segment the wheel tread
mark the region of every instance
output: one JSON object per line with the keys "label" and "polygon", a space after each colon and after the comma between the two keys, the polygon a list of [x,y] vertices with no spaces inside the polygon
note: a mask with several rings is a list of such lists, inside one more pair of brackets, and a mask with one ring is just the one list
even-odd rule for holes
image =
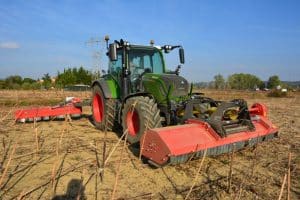
{"label": "wheel tread", "polygon": [[[162,126],[161,123],[160,111],[157,106],[156,102],[151,98],[143,96],[139,96],[137,97],[133,97],[129,99],[125,102],[124,107],[122,113],[122,125],[124,130],[126,127],[126,123],[123,121],[126,119],[124,115],[124,109],[127,108],[128,110],[128,106],[132,106],[136,101],[142,113],[141,114],[144,118],[144,124],[145,130],[160,127]],[[141,136],[141,135],[138,136],[138,140],[137,138],[133,138],[133,140],[128,134],[128,141],[132,143],[138,142],[138,141]]]}
{"label": "wheel tread", "polygon": [[[94,92],[98,92],[99,95],[102,96],[104,103],[104,119],[103,121],[98,123],[94,120],[94,124],[97,129],[104,131],[105,129],[109,131],[113,130],[115,124],[116,116],[116,99],[105,99],[103,96],[103,94],[101,88],[98,86],[94,86]],[[93,112],[93,109],[92,110]]]}

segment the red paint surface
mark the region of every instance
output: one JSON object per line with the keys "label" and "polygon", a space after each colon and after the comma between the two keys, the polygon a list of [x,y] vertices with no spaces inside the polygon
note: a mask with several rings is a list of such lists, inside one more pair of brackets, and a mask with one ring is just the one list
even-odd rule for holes
{"label": "red paint surface", "polygon": [[158,164],[163,164],[167,161],[169,156],[178,156],[203,150],[224,145],[242,141],[245,141],[262,136],[264,136],[278,132],[278,128],[272,125],[272,123],[266,118],[260,115],[258,120],[252,121],[255,127],[255,131],[250,131],[242,132],[231,134],[226,137],[222,138],[212,129],[208,123],[197,120],[193,120],[191,119],[187,121],[187,124],[183,125],[173,126],[148,130],[141,139],[141,143],[143,143],[142,151],[142,155]]}
{"label": "red paint surface", "polygon": [[47,117],[57,116],[61,115],[74,114],[82,114],[82,108],[80,107],[75,107],[74,103],[78,103],[72,101],[72,102],[62,106],[57,106],[51,107],[49,106],[45,107],[41,107],[28,109],[24,109],[15,111],[15,120],[18,120],[26,118],[30,118]]}
{"label": "red paint surface", "polygon": [[134,109],[133,111],[128,111],[127,115],[126,116],[126,122],[128,130],[128,133],[133,136],[136,136],[138,132],[140,127],[139,118],[138,111],[137,113]]}

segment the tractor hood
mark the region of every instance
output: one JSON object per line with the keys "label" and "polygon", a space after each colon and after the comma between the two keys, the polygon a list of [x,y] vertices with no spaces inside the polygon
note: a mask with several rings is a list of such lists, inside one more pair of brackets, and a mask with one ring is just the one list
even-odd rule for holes
{"label": "tractor hood", "polygon": [[171,92],[172,96],[184,96],[188,94],[188,81],[184,78],[180,76],[173,74],[163,74],[165,75],[161,75],[161,78],[166,85],[167,89],[171,88]]}
{"label": "tractor hood", "polygon": [[144,75],[142,80],[143,86],[145,91],[150,93],[154,95],[158,102],[164,102],[166,99],[169,94],[169,98],[177,97],[182,96],[186,96],[188,93],[188,81],[184,78],[180,76],[173,74],[153,74],[149,73]]}

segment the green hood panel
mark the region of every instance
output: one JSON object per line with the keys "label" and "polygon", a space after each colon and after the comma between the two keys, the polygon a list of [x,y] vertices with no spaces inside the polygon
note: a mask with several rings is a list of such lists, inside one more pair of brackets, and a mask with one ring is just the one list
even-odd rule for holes
{"label": "green hood panel", "polygon": [[188,94],[188,84],[187,80],[180,76],[173,74],[156,74],[148,73],[143,76],[142,81],[142,82],[145,92],[151,93],[154,96],[158,103],[162,104],[166,104],[168,99],[170,100],[172,99],[176,99],[180,97],[185,96]]}

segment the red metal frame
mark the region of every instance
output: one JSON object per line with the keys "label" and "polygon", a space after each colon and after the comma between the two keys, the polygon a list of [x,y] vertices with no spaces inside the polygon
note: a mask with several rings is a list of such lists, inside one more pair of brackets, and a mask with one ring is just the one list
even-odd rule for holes
{"label": "red metal frame", "polygon": [[[195,152],[203,151],[204,150],[235,143],[243,141],[249,141],[258,138],[277,133],[279,129],[275,126],[265,117],[266,113],[263,107],[255,105],[250,113],[253,118],[252,122],[255,127],[255,131],[246,131],[228,135],[229,136],[221,138],[208,123],[198,120],[188,119],[185,125],[172,126],[161,128],[151,129],[146,132],[141,139],[140,144],[144,144],[141,148],[142,155],[157,165],[163,165],[167,163],[170,157],[179,156]],[[256,115],[252,113],[259,113],[262,115]]]}
{"label": "red metal frame", "polygon": [[258,103],[254,103],[256,104],[253,104],[251,108],[249,110],[250,114],[255,115],[253,114],[257,115],[260,115],[266,117],[267,117],[267,111],[268,111],[266,106],[264,104]]}
{"label": "red metal frame", "polygon": [[65,115],[69,115],[82,114],[82,107],[80,106],[76,106],[76,104],[81,102],[81,100],[77,98],[73,98],[70,102],[64,105],[60,105],[51,107],[50,106],[42,107],[27,109],[16,110],[15,113],[15,121],[17,121],[23,119],[35,119],[43,117],[51,117]]}

